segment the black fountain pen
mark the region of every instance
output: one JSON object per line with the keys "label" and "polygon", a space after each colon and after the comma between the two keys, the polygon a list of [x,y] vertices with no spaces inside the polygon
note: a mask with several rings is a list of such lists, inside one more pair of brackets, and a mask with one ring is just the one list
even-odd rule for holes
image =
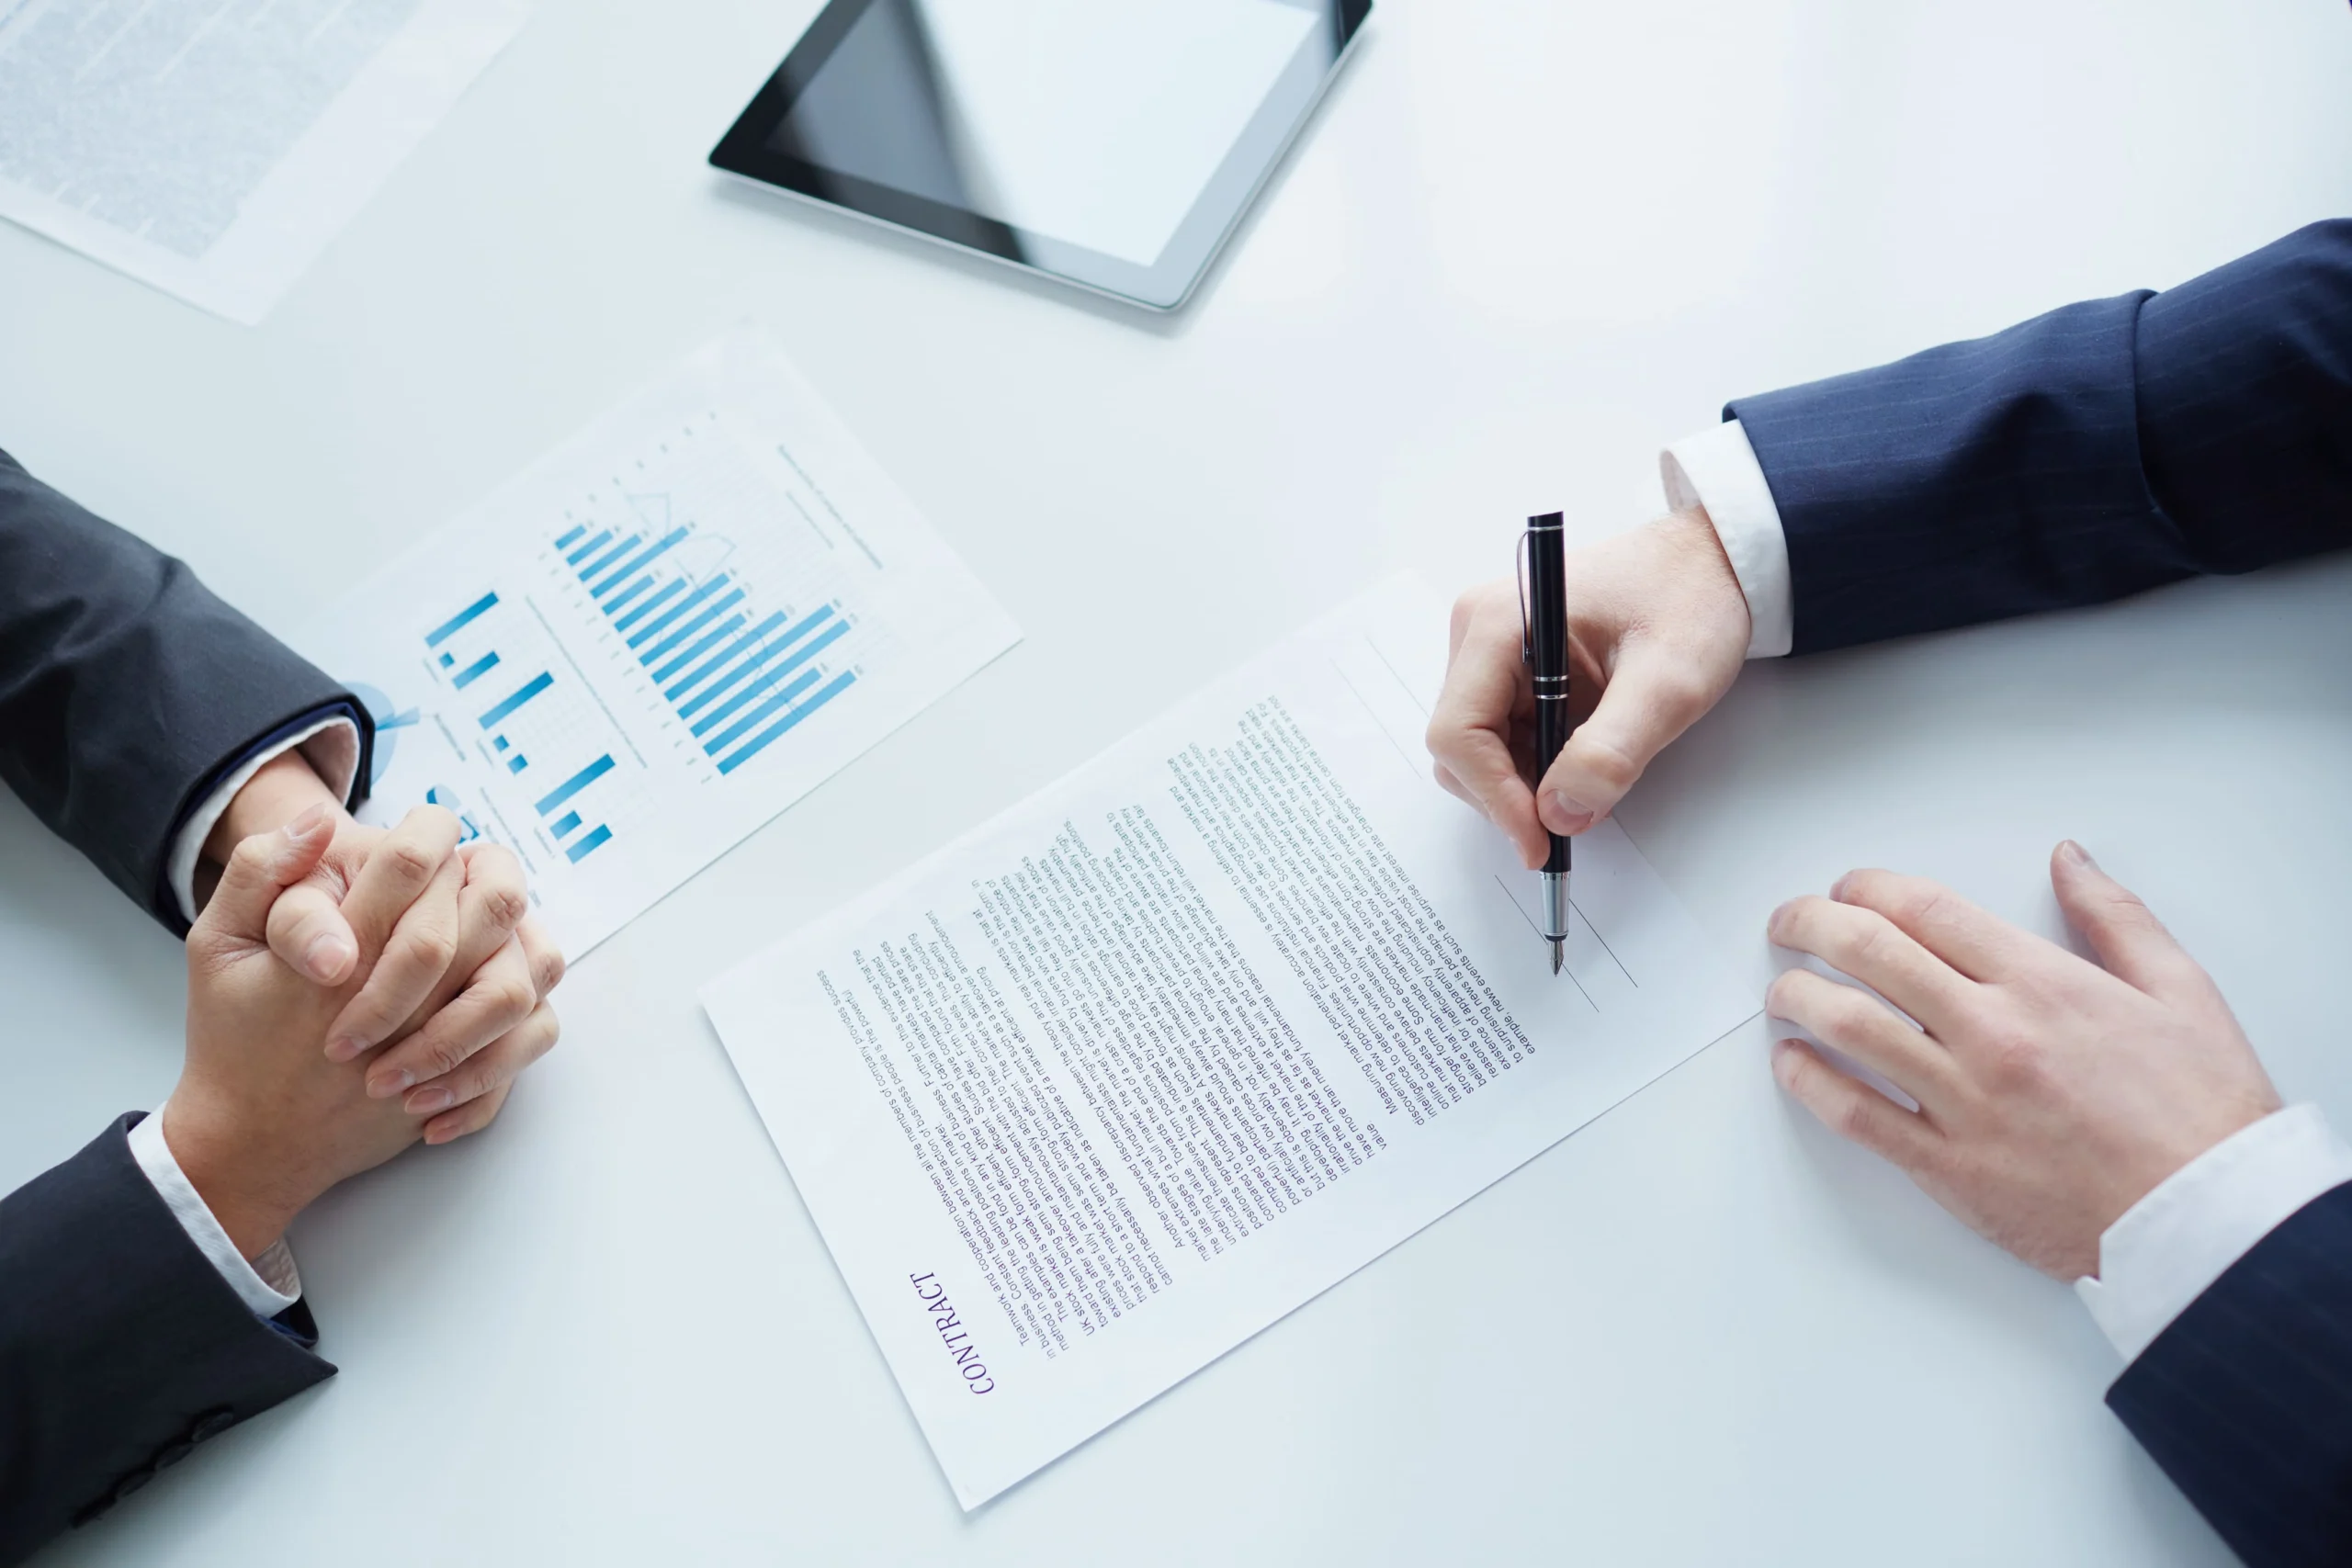
{"label": "black fountain pen", "polygon": [[[1563,750],[1572,731],[1563,513],[1554,513],[1530,518],[1524,540],[1525,558],[1522,579],[1523,658],[1531,669],[1536,708],[1536,776],[1539,784]],[[1571,840],[1564,835],[1549,834],[1550,852],[1543,871],[1543,937],[1550,943],[1553,974],[1561,972],[1570,914]]]}

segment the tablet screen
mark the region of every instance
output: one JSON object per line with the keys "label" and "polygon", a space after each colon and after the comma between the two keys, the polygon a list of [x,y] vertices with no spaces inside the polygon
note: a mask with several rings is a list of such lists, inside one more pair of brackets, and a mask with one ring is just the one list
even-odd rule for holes
{"label": "tablet screen", "polygon": [[1317,0],[873,0],[792,90],[789,109],[765,137],[766,151],[1148,267],[1154,265],[1283,73],[1324,19]]}

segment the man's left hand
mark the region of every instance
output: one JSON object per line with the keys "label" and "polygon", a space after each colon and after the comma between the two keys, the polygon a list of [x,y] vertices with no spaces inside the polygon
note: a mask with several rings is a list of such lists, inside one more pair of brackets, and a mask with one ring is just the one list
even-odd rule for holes
{"label": "man's left hand", "polygon": [[[358,963],[363,936],[380,959],[338,1014],[322,1044],[330,1062],[350,1061],[390,1040],[366,1070],[367,1093],[377,1099],[399,1095],[409,1113],[426,1117],[424,1140],[438,1144],[480,1130],[496,1117],[516,1076],[551,1043],[546,998],[564,975],[564,957],[529,908],[523,870],[511,853],[491,843],[455,844],[454,823],[438,856],[424,855],[422,839],[389,862],[376,857],[388,831],[355,823],[299,751],[288,751],[265,765],[232,800],[205,847],[210,873],[198,882],[206,889],[239,842],[281,829],[315,806],[328,809],[335,825],[331,842],[308,876],[281,894],[268,914],[268,945],[288,967],[328,990],[342,988]],[[370,934],[354,931],[372,919],[385,926]]]}
{"label": "man's left hand", "polygon": [[1827,1126],[1898,1165],[1931,1197],[1989,1240],[2062,1280],[2098,1273],[2101,1235],[2143,1196],[2207,1150],[2280,1107],[2279,1098],[2217,987],[2143,905],[2069,840],[2053,852],[2051,876],[2063,910],[2099,959],[2096,964],[1999,919],[1934,883],[1877,870],[1849,873],[1826,897],[1798,897],[1775,911],[1768,931],[1775,944],[1816,956],[1886,999],[1802,969],[1782,974],[1768,996],[1768,1009],[1884,1077],[1918,1104],[1909,1111],[1791,1039],[1774,1048],[1778,1080]]}

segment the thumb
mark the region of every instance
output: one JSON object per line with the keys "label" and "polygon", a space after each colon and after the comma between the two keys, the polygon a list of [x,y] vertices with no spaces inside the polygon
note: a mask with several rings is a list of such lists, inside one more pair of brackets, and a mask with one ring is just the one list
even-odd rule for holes
{"label": "thumb", "polygon": [[2200,998],[2212,991],[2210,978],[2139,897],[2106,874],[2079,844],[2069,839],[2056,847],[2052,858],[2052,886],[2067,919],[2086,940],[2103,967],[2135,988],[2153,996],[2172,999]]}
{"label": "thumb", "polygon": [[261,945],[267,940],[270,911],[284,890],[308,875],[318,864],[333,840],[333,810],[322,804],[311,807],[279,831],[251,836],[238,844],[192,936]]}
{"label": "thumb", "polygon": [[350,976],[359,954],[356,941],[339,904],[325,887],[305,881],[286,888],[269,908],[266,919],[266,942],[273,952],[292,969],[322,986],[338,986]]}
{"label": "thumb", "polygon": [[1537,808],[1547,830],[1564,835],[1581,832],[1610,814],[1657,755],[1707,712],[1720,694],[1685,651],[1645,640],[1624,644],[1592,715],[1578,726],[1539,784]]}

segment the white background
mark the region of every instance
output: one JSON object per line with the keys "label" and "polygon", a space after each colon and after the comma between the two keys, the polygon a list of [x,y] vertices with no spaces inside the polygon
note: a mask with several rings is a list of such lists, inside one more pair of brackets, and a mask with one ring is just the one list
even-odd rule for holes
{"label": "white background", "polygon": [[[1593,533],[1632,525],[1656,506],[1655,452],[1736,395],[1871,362],[2085,295],[2173,282],[2352,202],[2352,16],[2338,0],[1389,0],[1284,176],[1189,313],[1164,322],[718,183],[700,162],[814,10],[812,5],[542,0],[529,27],[259,330],[231,327],[19,231],[0,230],[0,445],[102,513],[186,555],[228,597],[287,626],[735,319],[754,310],[1023,625],[1027,641],[596,953],[563,988],[568,1036],[488,1138],[401,1162],[322,1204],[295,1238],[340,1379],[213,1444],[45,1562],[1402,1562],[2215,1563],[2222,1549],[2098,1403],[2114,1359],[2068,1293],[1978,1244],[1891,1173],[1804,1122],[1770,1082],[1760,1031],[1737,1035],[981,1513],[959,1513],[693,998],[695,985],[1047,782],[1171,700],[1400,565],[1448,582],[1504,570],[1520,514],[1559,505]],[[1761,988],[1768,910],[1860,863],[1939,874],[2009,916],[2052,927],[2042,857],[2070,833],[2144,893],[2217,973],[2286,1089],[2352,1124],[2344,980],[2352,866],[2352,562],[2341,558],[2105,609],[1752,671],[1623,813],[1654,863]],[[174,1077],[182,987],[174,944],[15,805],[0,800],[0,1187],[58,1160]]]}

